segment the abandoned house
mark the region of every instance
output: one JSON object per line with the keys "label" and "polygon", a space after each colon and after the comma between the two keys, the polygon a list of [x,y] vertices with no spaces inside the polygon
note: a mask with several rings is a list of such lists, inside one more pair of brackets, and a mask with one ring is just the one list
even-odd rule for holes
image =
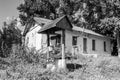
{"label": "abandoned house", "polygon": [[67,17],[68,16],[64,16],[62,17],[55,19],[57,20],[51,21],[52,22],[46,24],[45,26],[44,24],[44,27],[40,29],[39,33],[44,35],[45,33],[47,36],[47,41],[46,41],[48,45],[48,46],[52,46],[56,47],[59,46],[63,46],[60,44],[64,44],[65,53],[82,54],[82,53],[89,54],[111,54],[111,38],[107,37],[90,30],[75,26],[76,25],[72,25]]}
{"label": "abandoned house", "polygon": [[41,50],[48,46],[58,47],[62,47],[61,43],[63,44],[64,50],[65,53],[82,54],[111,54],[111,38],[104,36],[93,31],[76,26],[71,24],[67,16],[63,16],[63,17],[58,18],[54,20],[51,20],[40,18],[35,19],[36,24],[35,22],[34,26],[30,27],[29,31],[26,33],[25,42],[28,47],[32,48],[33,47],[37,49],[35,50]]}

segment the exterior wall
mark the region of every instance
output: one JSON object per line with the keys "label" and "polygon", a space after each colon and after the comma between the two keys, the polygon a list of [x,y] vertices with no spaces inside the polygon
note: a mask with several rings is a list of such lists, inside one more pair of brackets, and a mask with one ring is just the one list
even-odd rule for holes
{"label": "exterior wall", "polygon": [[31,48],[35,48],[36,50],[40,50],[41,49],[43,44],[45,44],[46,40],[46,36],[43,34],[38,33],[38,32],[41,28],[42,27],[36,24],[35,26],[31,28],[29,32],[26,34],[25,39],[25,45],[30,49]]}
{"label": "exterior wall", "polygon": [[[111,44],[110,39],[100,37],[92,35],[87,34],[83,33],[85,34],[79,32],[71,31],[67,31],[67,29],[65,34],[66,40],[65,38],[66,45],[65,43],[66,47],[66,52],[70,52],[73,53],[72,38],[72,36],[77,36],[77,41],[78,53],[84,53],[83,50],[83,38],[87,38],[87,53],[90,54],[97,54],[95,53],[100,54],[111,54]],[[95,42],[96,49],[94,52],[92,49],[92,41],[94,38]],[[106,53],[104,50],[104,40],[106,43]]]}
{"label": "exterior wall", "polygon": [[[78,52],[76,52],[80,54],[84,53],[85,54],[83,51],[83,38],[87,38],[87,53],[90,54],[97,54],[95,53],[100,54],[109,54],[107,53],[111,54],[111,46],[110,39],[100,37],[92,35],[89,35],[84,33],[84,34],[80,32],[76,31],[70,31],[66,30],[65,33],[65,45],[66,53],[68,52],[73,53],[72,38],[73,36],[77,36],[77,42]],[[41,29],[41,26],[35,25],[34,27],[30,29],[30,31],[26,34],[25,38],[25,42],[26,46],[28,46],[30,48],[36,48],[34,49],[39,50],[45,47],[47,47],[47,36],[45,34],[41,34],[37,32]],[[96,49],[94,52],[92,49],[92,40],[93,38],[96,42]],[[105,53],[104,48],[104,40],[106,43],[106,50],[107,50]],[[60,32],[59,34],[61,34]]]}

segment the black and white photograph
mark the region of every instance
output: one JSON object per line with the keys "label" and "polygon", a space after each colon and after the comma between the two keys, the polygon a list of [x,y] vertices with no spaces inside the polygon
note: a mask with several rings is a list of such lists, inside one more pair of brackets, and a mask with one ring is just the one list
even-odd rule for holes
{"label": "black and white photograph", "polygon": [[120,0],[0,0],[0,80],[120,80]]}

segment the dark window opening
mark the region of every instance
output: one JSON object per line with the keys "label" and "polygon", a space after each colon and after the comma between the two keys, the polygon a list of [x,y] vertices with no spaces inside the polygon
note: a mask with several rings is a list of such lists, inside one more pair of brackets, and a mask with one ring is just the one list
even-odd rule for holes
{"label": "dark window opening", "polygon": [[95,46],[96,48],[95,44],[96,46],[95,40],[92,40],[92,50],[95,51],[96,50]]}
{"label": "dark window opening", "polygon": [[56,40],[56,46],[60,46],[61,42],[61,35],[58,35],[57,39]]}
{"label": "dark window opening", "polygon": [[77,45],[77,37],[75,36],[73,36],[72,43],[72,45]]}
{"label": "dark window opening", "polygon": [[83,38],[83,51],[86,52],[87,52],[87,38]]}
{"label": "dark window opening", "polygon": [[104,51],[106,51],[106,42],[104,40]]}
{"label": "dark window opening", "polygon": [[54,35],[56,36],[51,36],[50,40],[51,38],[51,42],[53,40],[55,40],[54,44],[56,45],[54,46],[60,46],[61,40],[61,35]]}

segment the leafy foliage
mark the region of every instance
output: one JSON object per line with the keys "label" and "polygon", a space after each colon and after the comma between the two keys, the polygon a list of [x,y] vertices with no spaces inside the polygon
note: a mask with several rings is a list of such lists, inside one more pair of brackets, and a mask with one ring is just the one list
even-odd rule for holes
{"label": "leafy foliage", "polygon": [[112,37],[116,40],[118,35],[116,34],[120,31],[119,28],[120,8],[120,1],[118,0],[24,0],[24,4],[23,2],[18,8],[20,15],[19,15],[24,25],[31,23],[29,22],[30,20],[28,19],[33,19],[33,17],[41,17],[51,19],[55,19],[63,15],[68,15],[68,16],[72,23],[78,26],[87,28],[88,29],[92,30],[101,34]]}
{"label": "leafy foliage", "polygon": [[[116,0],[24,0],[24,3],[19,6],[18,9],[20,13],[21,11],[20,17],[23,22],[25,21],[32,16],[37,16],[46,18],[50,19],[54,19],[64,14],[69,15],[70,20],[75,24],[81,26],[82,26],[82,25],[80,25],[85,23],[87,25],[86,28],[94,30],[98,32],[101,30],[101,27],[97,25],[101,23],[102,23],[101,19],[107,20],[107,18],[111,18],[116,17],[114,18],[119,18],[120,14],[120,5],[119,7],[120,1]],[[106,28],[103,29],[108,29],[108,30],[110,29],[106,27]],[[85,25],[83,25],[83,26],[85,27]],[[109,23],[104,23],[107,24]]]}
{"label": "leafy foliage", "polygon": [[55,15],[55,10],[53,6],[49,1],[50,0],[24,0],[24,4],[21,4],[18,8],[19,11],[21,12],[20,17],[25,25],[25,21],[26,23],[27,21],[30,17],[35,16],[43,17],[50,18],[49,15],[50,17],[51,13],[54,13]]}
{"label": "leafy foliage", "polygon": [[0,39],[1,37],[0,41],[0,45],[1,47],[0,48],[1,56],[5,57],[6,55],[7,57],[10,52],[12,48],[12,44],[21,44],[21,39],[22,37],[21,32],[16,26],[16,20],[14,20],[9,24],[8,25],[5,21],[4,24],[4,25],[2,29],[1,31],[0,29],[0,36],[1,34]]}
{"label": "leafy foliage", "polygon": [[102,31],[101,33],[107,36],[113,37],[116,38],[117,37],[117,33],[120,29],[119,25],[120,27],[120,22],[119,18],[113,17],[111,18],[106,18],[102,20],[100,26],[102,27],[100,27]]}

